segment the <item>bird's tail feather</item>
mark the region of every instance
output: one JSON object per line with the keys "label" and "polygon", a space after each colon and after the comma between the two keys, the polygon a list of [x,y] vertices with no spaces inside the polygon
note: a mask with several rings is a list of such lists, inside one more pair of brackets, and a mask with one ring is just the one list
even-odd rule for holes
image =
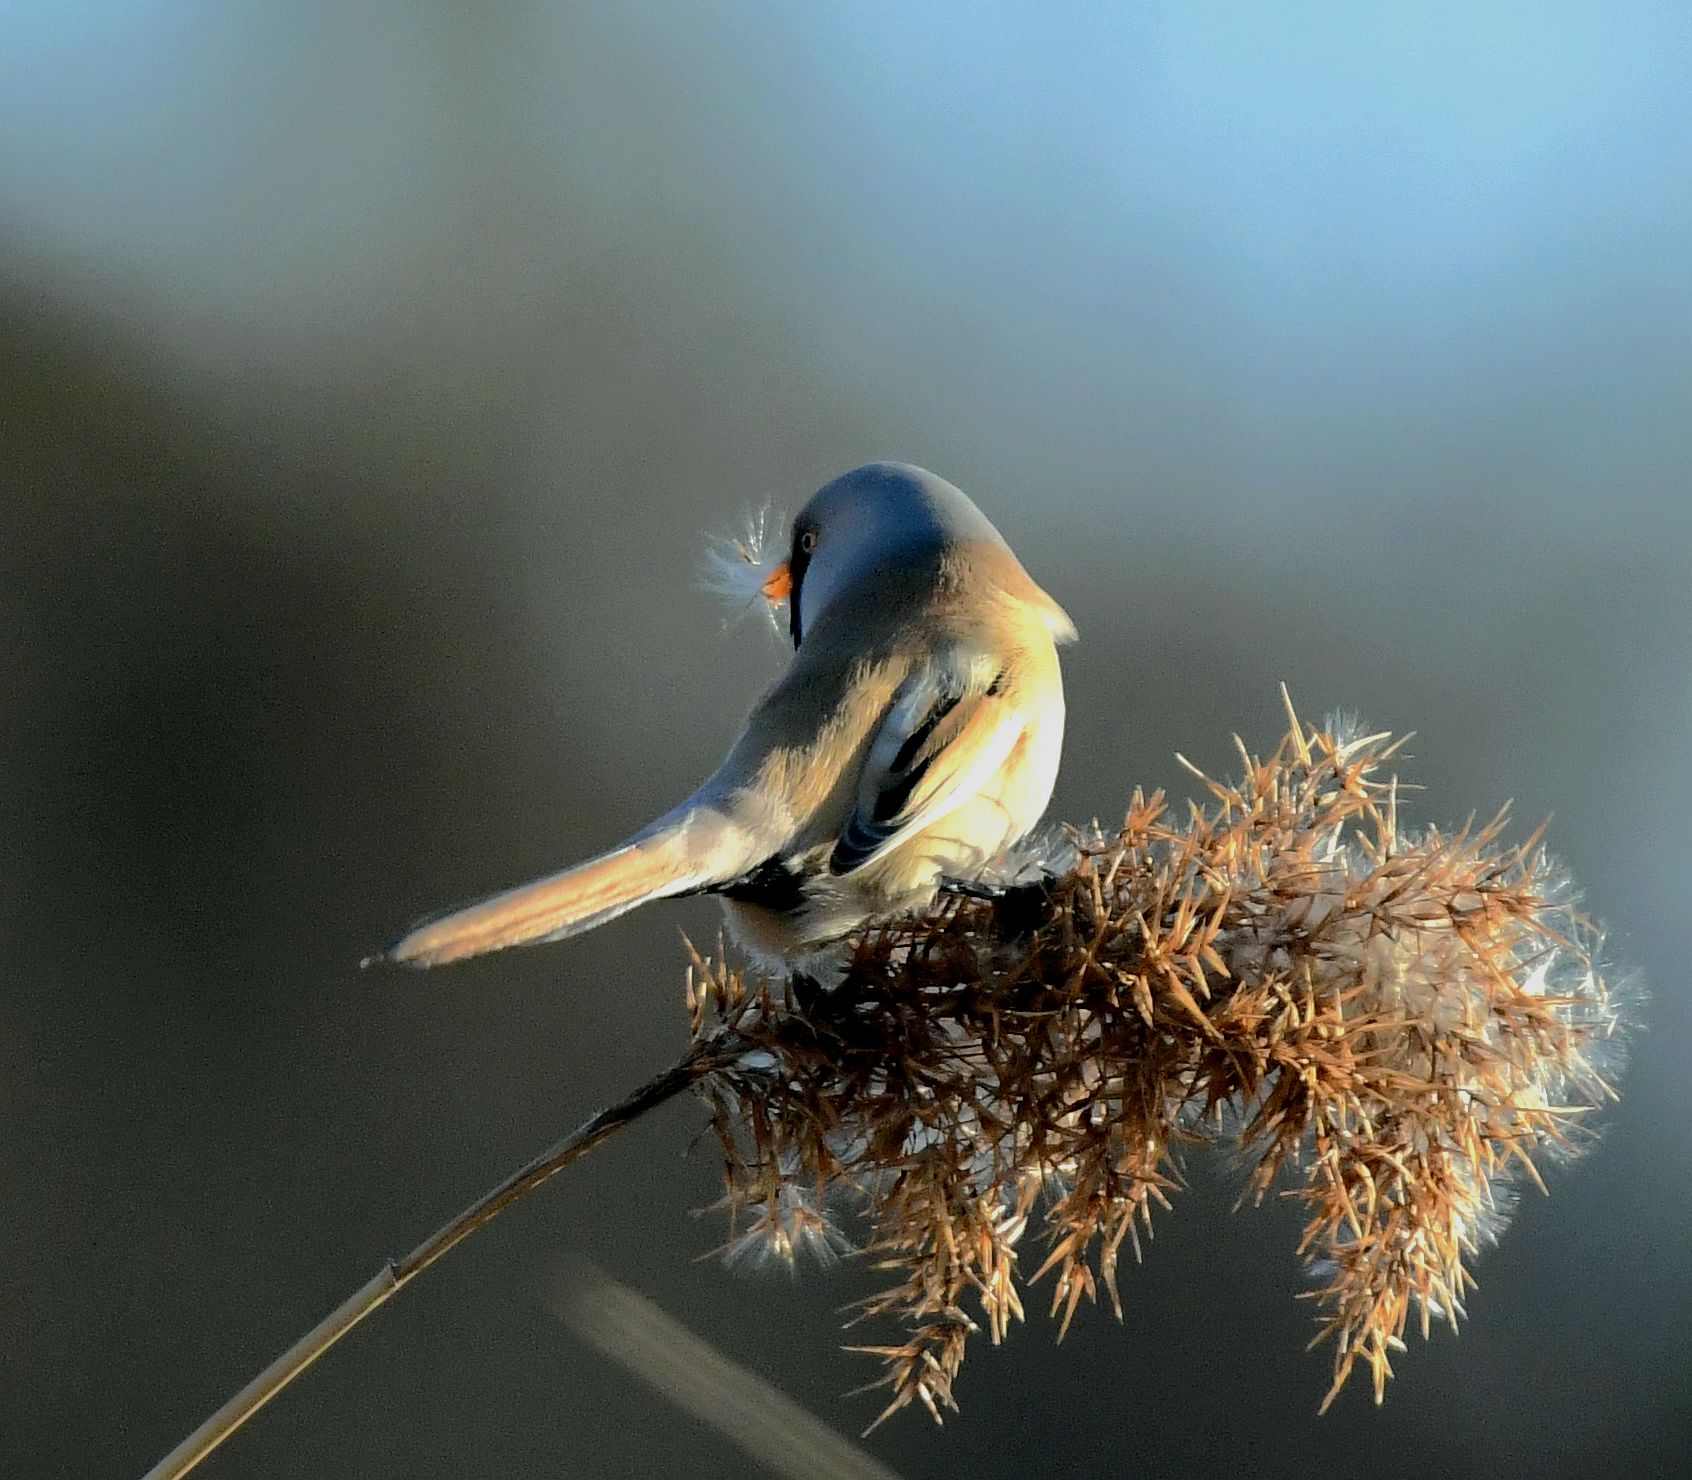
{"label": "bird's tail feather", "polygon": [[711,880],[715,873],[692,857],[680,829],[645,837],[569,869],[495,895],[420,924],[374,959],[422,968],[441,965],[514,946],[558,940],[582,933],[648,901],[687,892]]}

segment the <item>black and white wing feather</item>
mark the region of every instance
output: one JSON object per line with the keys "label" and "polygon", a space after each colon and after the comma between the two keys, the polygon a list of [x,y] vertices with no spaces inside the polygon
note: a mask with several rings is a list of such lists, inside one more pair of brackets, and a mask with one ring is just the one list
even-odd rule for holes
{"label": "black and white wing feather", "polygon": [[941,669],[925,671],[908,679],[895,696],[869,748],[859,783],[855,806],[830,856],[829,871],[838,877],[876,861],[912,835],[932,825],[979,792],[1006,761],[1023,734],[1027,720],[1006,697],[999,677]]}

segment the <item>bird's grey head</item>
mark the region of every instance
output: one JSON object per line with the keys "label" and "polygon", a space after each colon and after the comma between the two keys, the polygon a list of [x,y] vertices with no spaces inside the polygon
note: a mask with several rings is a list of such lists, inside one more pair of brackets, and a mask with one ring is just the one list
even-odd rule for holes
{"label": "bird's grey head", "polygon": [[795,520],[787,566],[790,580],[789,627],[796,647],[806,629],[843,593],[857,588],[871,572],[883,566],[933,560],[936,570],[947,548],[966,542],[1005,543],[997,530],[965,494],[940,477],[907,463],[877,462],[855,469],[830,482],[811,497]]}

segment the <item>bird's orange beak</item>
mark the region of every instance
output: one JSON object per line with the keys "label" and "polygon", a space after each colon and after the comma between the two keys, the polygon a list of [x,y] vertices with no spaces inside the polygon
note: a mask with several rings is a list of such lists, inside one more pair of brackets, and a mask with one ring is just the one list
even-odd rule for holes
{"label": "bird's orange beak", "polygon": [[790,597],[793,585],[791,569],[788,561],[784,558],[771,572],[761,585],[761,592],[768,603],[773,606],[785,601]]}

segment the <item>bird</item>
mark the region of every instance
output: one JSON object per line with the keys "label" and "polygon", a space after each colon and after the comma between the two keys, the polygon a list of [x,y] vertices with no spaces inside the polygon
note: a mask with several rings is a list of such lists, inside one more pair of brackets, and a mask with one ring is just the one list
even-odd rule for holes
{"label": "bird", "polygon": [[997,529],[962,491],[931,472],[902,462],[872,462],[819,488],[793,520],[785,556],[747,560],[754,591],[776,614],[785,606],[792,661],[755,707],[721,765],[693,794],[625,841],[584,862],[418,924],[373,960],[429,968],[516,946],[574,937],[656,899],[705,893],[720,899],[729,935],[765,967],[808,971],[860,927],[928,905],[943,887],[979,879],[993,859],[1035,830],[1049,802],[1061,757],[1066,710],[1057,647],[1077,636],[1068,614],[1027,573]]}

